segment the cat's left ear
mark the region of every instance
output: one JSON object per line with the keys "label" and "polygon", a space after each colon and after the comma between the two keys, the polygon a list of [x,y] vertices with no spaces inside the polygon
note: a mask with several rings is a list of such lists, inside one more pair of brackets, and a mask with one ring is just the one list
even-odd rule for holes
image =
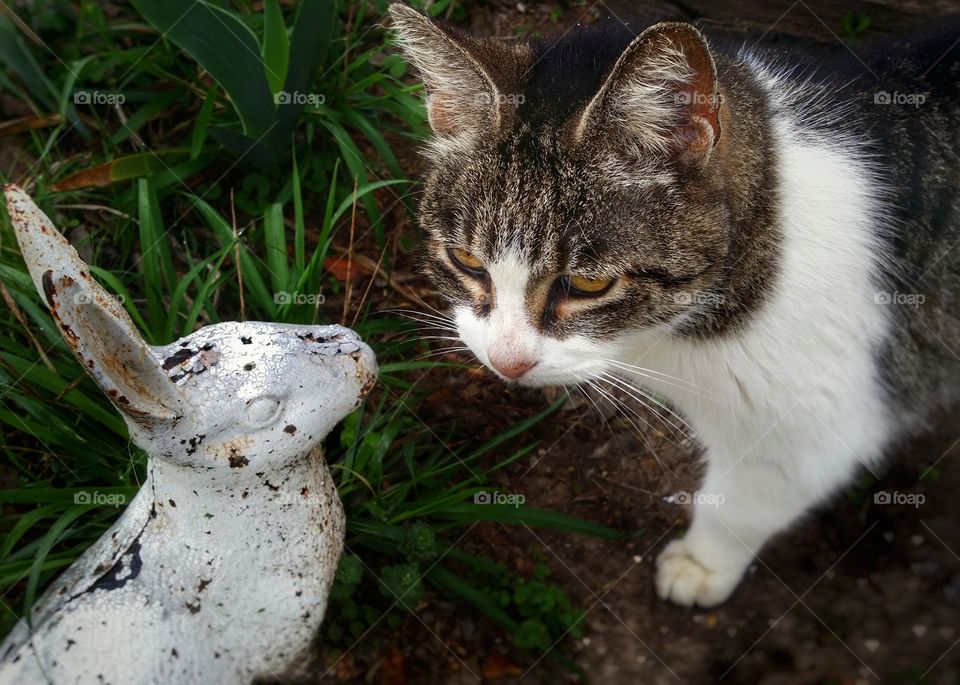
{"label": "cat's left ear", "polygon": [[646,29],[630,44],[609,72],[601,88],[574,122],[573,135],[577,141],[596,135],[604,136],[626,154],[637,158],[652,154],[669,156],[684,163],[700,165],[706,162],[721,135],[721,97],[718,87],[715,63],[704,36],[692,24],[663,22]]}
{"label": "cat's left ear", "polygon": [[395,2],[389,8],[400,46],[411,63],[417,68],[425,84],[429,125],[441,143],[440,147],[468,144],[481,136],[492,136],[512,114],[517,102],[505,92],[506,83],[514,82],[523,60],[520,48],[511,49],[488,40],[476,39],[453,28],[434,21],[405,5]]}

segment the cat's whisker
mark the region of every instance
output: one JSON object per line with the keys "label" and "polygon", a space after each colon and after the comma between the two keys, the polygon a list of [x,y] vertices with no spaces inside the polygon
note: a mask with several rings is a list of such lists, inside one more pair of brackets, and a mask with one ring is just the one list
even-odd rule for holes
{"label": "cat's whisker", "polygon": [[[654,426],[644,417],[638,412],[608,390],[599,384],[598,379],[593,379],[588,382],[590,386],[610,401],[613,406],[620,410],[627,412],[641,421],[651,430],[656,430]],[[640,432],[642,436],[645,433],[641,430]],[[630,417],[623,417],[628,419]]]}
{"label": "cat's whisker", "polygon": [[419,304],[428,309],[436,315],[441,316],[448,316],[428,303],[414,293],[410,293],[417,304]]}
{"label": "cat's whisker", "polygon": [[390,310],[383,310],[378,313],[393,314],[408,319],[419,321],[433,321],[442,323],[446,325],[455,325],[453,318],[447,315],[430,313],[418,310],[400,309],[392,309]]}
{"label": "cat's whisker", "polygon": [[399,344],[419,340],[461,340],[458,331],[438,329],[434,327],[422,327],[412,331],[398,332],[384,337],[388,340],[399,340]]}
{"label": "cat's whisker", "polygon": [[[621,418],[627,422],[633,429],[634,434],[642,441],[648,452],[654,456],[663,471],[673,476],[673,472],[665,464],[659,455],[648,437],[651,430],[655,430],[651,424],[640,414],[632,407],[627,404],[611,393],[608,392],[598,385],[594,388],[620,413]],[[632,417],[634,417],[643,422],[650,430],[644,430],[636,423]]]}
{"label": "cat's whisker", "polygon": [[453,320],[450,316],[439,313],[435,314],[430,312],[425,312],[421,310],[417,310],[401,308],[379,310],[376,314],[395,315],[405,318],[414,317],[429,318],[446,321],[453,323]]}
{"label": "cat's whisker", "polygon": [[593,383],[590,379],[584,378],[575,386],[581,393],[591,404],[596,411],[597,415],[610,432],[612,437],[616,440],[617,436],[609,420],[604,413],[596,399],[581,386],[585,384],[590,388],[596,390]]}
{"label": "cat's whisker", "polygon": [[654,381],[666,384],[696,395],[705,399],[715,400],[718,398],[707,389],[680,378],[654,370],[629,364],[615,359],[604,358],[603,361],[625,371],[642,376]]}
{"label": "cat's whisker", "polygon": [[675,387],[693,392],[694,391],[706,394],[701,396],[712,398],[709,390],[684,379],[656,370],[627,363],[616,359],[604,358],[603,361],[628,371],[643,375],[653,380],[666,383],[668,381]]}
{"label": "cat's whisker", "polygon": [[425,328],[415,331],[414,339],[419,340],[444,339],[449,339],[460,340],[460,338],[456,331],[450,331],[434,329],[427,329]]}
{"label": "cat's whisker", "polygon": [[656,450],[650,441],[647,436],[647,431],[645,431],[632,420],[631,415],[636,417],[645,423],[651,430],[655,430],[653,426],[643,417],[631,407],[611,393],[607,391],[594,380],[588,379],[585,381],[590,387],[596,391],[614,407],[618,412],[622,409],[627,415],[620,415],[633,427],[635,434],[643,443],[649,452],[654,458],[665,474],[675,477],[675,475],[658,455]]}
{"label": "cat's whisker", "polygon": [[430,321],[421,321],[412,326],[413,330],[420,331],[435,331],[456,332],[456,327],[446,324],[442,324]]}
{"label": "cat's whisker", "polygon": [[631,369],[661,377],[686,385],[694,389],[707,391],[706,389],[682,378],[671,375],[661,371],[628,363],[621,360],[610,358],[603,358],[603,361],[609,362],[625,368]]}
{"label": "cat's whisker", "polygon": [[440,356],[457,352],[472,352],[467,346],[448,346],[435,349],[431,349],[418,355],[416,359],[423,359],[435,356]]}
{"label": "cat's whisker", "polygon": [[[597,402],[581,384],[588,383],[587,379],[578,379],[579,382],[573,386],[592,406],[592,408],[587,408],[588,415],[594,409],[600,420],[609,432],[613,441],[619,444],[619,439],[617,434],[609,420],[604,414],[600,406]],[[568,397],[570,396],[569,389],[565,387]]]}
{"label": "cat's whisker", "polygon": [[418,317],[410,315],[402,317],[408,321],[414,322],[418,324],[448,329],[452,329],[456,328],[456,324],[450,321],[439,319],[435,319],[427,317]]}
{"label": "cat's whisker", "polygon": [[[658,407],[664,410],[682,424],[685,428],[689,429],[689,425],[683,417],[675,412],[665,401],[658,397],[656,392],[649,389],[641,385],[637,385],[622,377],[615,373],[609,372],[602,372],[599,376],[609,383],[628,393],[634,399],[642,399],[654,404],[656,406],[651,406],[646,402],[643,404],[649,409],[659,416]],[[639,394],[639,398],[635,396]]]}
{"label": "cat's whisker", "polygon": [[410,312],[399,315],[403,318],[419,321],[432,321],[444,324],[445,325],[454,325],[454,321],[448,317],[443,317],[424,312]]}
{"label": "cat's whisker", "polygon": [[[667,424],[685,436],[694,430],[685,419],[647,390],[634,385],[619,377],[605,372],[601,375],[608,382],[618,387],[625,392],[632,398],[638,401]],[[680,422],[682,428],[665,417],[650,403],[657,405]]]}
{"label": "cat's whisker", "polygon": [[433,328],[443,330],[456,330],[455,326],[451,324],[436,321],[407,319],[408,322],[412,324],[414,328],[420,330],[428,328]]}
{"label": "cat's whisker", "polygon": [[458,352],[470,352],[469,348],[465,347],[452,347],[450,348],[445,348],[438,350],[434,350],[428,353],[423,354],[416,357],[417,362],[434,357],[438,357]]}
{"label": "cat's whisker", "polygon": [[[591,403],[596,410],[598,416],[611,432],[612,435],[614,435],[612,428],[597,403],[586,391],[582,386],[582,383],[589,383],[589,379],[578,379],[579,381],[576,385],[572,386],[581,393],[580,394]],[[569,391],[566,387],[567,393],[569,397]]]}

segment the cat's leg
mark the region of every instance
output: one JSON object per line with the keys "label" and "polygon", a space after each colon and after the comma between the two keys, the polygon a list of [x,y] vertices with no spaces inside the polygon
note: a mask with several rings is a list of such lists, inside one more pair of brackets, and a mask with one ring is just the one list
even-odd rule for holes
{"label": "cat's leg", "polygon": [[849,480],[857,463],[850,454],[835,453],[828,455],[794,455],[793,459],[759,460],[755,458],[736,460],[710,459],[704,484],[695,497],[692,525],[685,537],[668,544],[657,559],[656,589],[659,596],[684,606],[710,607],[726,600],[736,587],[755,555],[772,536],[786,528],[831,491],[833,487]]}

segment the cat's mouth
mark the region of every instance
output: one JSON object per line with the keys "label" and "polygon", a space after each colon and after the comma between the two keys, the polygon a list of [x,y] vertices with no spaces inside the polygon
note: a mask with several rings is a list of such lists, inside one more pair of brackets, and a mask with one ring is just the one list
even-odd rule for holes
{"label": "cat's mouth", "polygon": [[578,379],[570,374],[550,368],[546,364],[535,362],[521,374],[512,376],[506,375],[489,363],[483,364],[499,381],[511,386],[534,388],[556,387],[576,384]]}

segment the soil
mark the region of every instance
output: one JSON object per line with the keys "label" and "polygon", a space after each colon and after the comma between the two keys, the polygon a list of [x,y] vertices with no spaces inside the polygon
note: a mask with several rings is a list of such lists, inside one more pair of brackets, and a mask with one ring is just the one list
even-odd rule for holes
{"label": "soil", "polygon": [[[528,506],[558,511],[615,528],[628,536],[615,542],[539,529],[488,524],[476,525],[460,543],[462,548],[492,556],[523,576],[535,557],[548,560],[552,577],[587,612],[583,639],[572,641],[574,661],[590,683],[757,683],[767,685],[813,683],[960,683],[960,503],[953,494],[960,485],[960,435],[956,430],[900,448],[876,482],[867,473],[861,485],[848,488],[766,548],[731,599],[714,610],[686,610],[658,600],[653,590],[654,558],[666,542],[684,532],[689,514],[677,494],[696,490],[700,472],[699,447],[643,408],[633,426],[611,410],[601,414],[590,402],[576,399],[532,431],[545,447],[507,469],[496,486],[502,492],[524,494]],[[369,645],[358,644],[325,681],[401,683],[558,683],[577,679],[556,662],[509,649],[509,639],[463,607],[427,601],[396,633],[375,635]],[[419,416],[437,427],[454,420],[458,437],[496,432],[544,408],[551,396],[508,388],[487,374],[422,380],[448,388],[469,401],[424,408]],[[327,653],[326,667],[344,655]],[[933,464],[935,477],[918,477]],[[884,492],[901,503],[883,504]]]}
{"label": "soil", "polygon": [[[960,683],[960,499],[954,493],[960,490],[960,435],[956,422],[924,440],[896,447],[882,472],[864,477],[766,547],[730,600],[714,610],[686,610],[658,600],[653,590],[654,558],[667,541],[684,533],[689,514],[677,493],[695,491],[702,467],[696,442],[642,407],[635,417],[578,397],[532,431],[545,447],[502,472],[499,490],[524,495],[528,506],[558,511],[616,528],[628,535],[614,542],[538,529],[482,523],[471,528],[460,546],[492,557],[521,573],[528,572],[533,556],[547,559],[556,582],[587,612],[582,639],[570,642],[579,677],[552,660],[511,650],[509,637],[461,606],[427,598],[397,632],[378,631],[346,653],[323,653],[325,682],[436,683],[556,683],[576,680],[597,683],[756,683],[767,685],[818,683]],[[577,22],[591,22],[609,15],[642,26],[652,18],[698,19],[705,27],[736,33],[744,31],[786,44],[836,45],[846,11],[871,16],[871,34],[904,32],[930,23],[931,17],[955,8],[945,2],[792,2],[640,3],[614,0],[606,4],[468,3],[465,29],[509,39],[522,34],[557,33]],[[419,417],[433,426],[454,422],[459,436],[492,434],[545,408],[551,393],[510,389],[480,369],[475,373],[432,372],[420,383],[458,401],[427,404]],[[401,289],[374,287],[369,296],[381,298],[385,306],[444,307],[414,268],[416,248],[395,253],[404,290],[427,302],[401,298]]]}

